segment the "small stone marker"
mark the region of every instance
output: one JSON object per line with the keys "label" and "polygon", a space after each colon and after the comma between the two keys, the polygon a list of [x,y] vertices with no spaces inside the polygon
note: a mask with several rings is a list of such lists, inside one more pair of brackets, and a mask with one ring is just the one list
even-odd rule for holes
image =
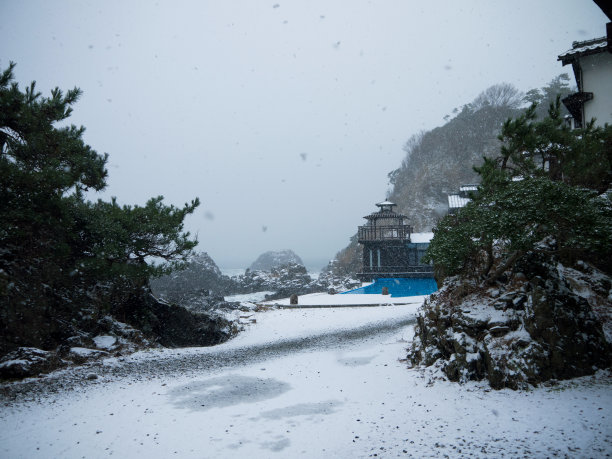
{"label": "small stone marker", "polygon": [[388,287],[384,286],[382,288],[382,295],[387,295],[389,294],[388,289]]}
{"label": "small stone marker", "polygon": [[298,296],[296,294],[292,294],[290,297],[290,305],[297,305],[298,303]]}

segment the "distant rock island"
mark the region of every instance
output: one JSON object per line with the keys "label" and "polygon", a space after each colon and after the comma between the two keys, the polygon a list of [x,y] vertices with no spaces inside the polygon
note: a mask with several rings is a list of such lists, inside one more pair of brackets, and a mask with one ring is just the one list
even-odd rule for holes
{"label": "distant rock island", "polygon": [[[266,299],[275,299],[288,297],[293,294],[301,295],[319,292],[336,292],[348,290],[359,285],[359,281],[349,276],[338,276],[328,269],[324,270],[318,278],[314,279],[309,275],[299,256],[290,250],[267,252],[261,255],[244,274],[231,277],[222,274],[214,260],[205,252],[194,254],[182,269],[151,280],[150,285],[153,295],[169,303],[177,304],[196,312],[209,311],[233,307],[223,298],[230,295],[266,292]],[[252,268],[259,265],[263,268]]]}
{"label": "distant rock island", "polygon": [[291,250],[274,251],[269,251],[262,254],[253,262],[249,268],[251,270],[266,271],[270,271],[274,268],[289,264],[293,264],[304,265],[304,264],[300,257]]}

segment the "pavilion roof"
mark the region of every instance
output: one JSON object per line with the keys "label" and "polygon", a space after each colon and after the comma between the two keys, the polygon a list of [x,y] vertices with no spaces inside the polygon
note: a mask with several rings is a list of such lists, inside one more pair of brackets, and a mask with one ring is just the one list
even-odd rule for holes
{"label": "pavilion roof", "polygon": [[375,212],[371,214],[364,217],[365,219],[372,220],[383,218],[408,218],[404,215],[393,211],[387,210],[380,210],[382,211]]}
{"label": "pavilion roof", "polygon": [[384,206],[394,206],[398,205],[394,203],[387,200],[386,200],[383,202],[377,203],[376,205],[381,207]]}

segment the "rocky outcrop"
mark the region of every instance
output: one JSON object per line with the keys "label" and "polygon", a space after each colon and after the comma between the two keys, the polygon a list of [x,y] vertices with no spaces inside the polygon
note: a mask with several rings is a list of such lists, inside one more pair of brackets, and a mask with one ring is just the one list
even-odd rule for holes
{"label": "rocky outcrop", "polygon": [[143,332],[144,336],[152,341],[168,347],[195,346],[208,346],[220,343],[230,338],[234,332],[230,322],[215,313],[196,312],[175,304],[171,304],[157,299],[153,295],[145,293],[143,296],[135,297],[124,302],[113,311],[114,315],[121,318],[128,324],[137,328]]}
{"label": "rocky outcrop", "polygon": [[46,351],[32,347],[20,347],[4,356],[0,361],[0,379],[19,379],[50,371],[58,366],[59,360],[57,353]]}
{"label": "rocky outcrop", "polygon": [[262,291],[277,291],[280,289],[300,289],[309,284],[314,280],[308,275],[306,268],[300,264],[290,263],[288,264],[272,268],[270,271],[247,269],[244,274],[233,278],[237,286],[236,293],[248,293]]}
{"label": "rocky outcrop", "polygon": [[[151,281],[151,289],[155,296],[169,303],[181,305],[194,312],[200,312],[236,308],[224,301],[224,296],[260,292],[269,292],[266,299],[275,299],[288,297],[293,294],[301,295],[319,292],[336,293],[360,286],[360,282],[350,274],[338,268],[335,259],[326,267],[318,278],[311,278],[298,256],[289,250],[280,252],[268,252],[260,257],[252,266],[272,266],[267,269],[247,269],[243,275],[230,277],[223,275],[213,260],[205,253],[201,253],[192,258],[184,269]],[[280,263],[286,259],[299,260],[296,262]]]}
{"label": "rocky outcrop", "polygon": [[288,297],[294,294],[301,295],[318,292],[322,292],[326,290],[326,286],[321,284],[318,280],[311,277],[303,265],[294,263],[291,263],[275,267],[268,271],[248,270],[242,275],[232,278],[235,283],[235,293],[272,292],[265,297],[268,300]]}
{"label": "rocky outcrop", "polygon": [[284,265],[291,265],[295,264],[300,265],[304,265],[300,257],[291,250],[282,250],[278,251],[269,251],[262,254],[253,262],[249,268],[252,271],[270,271],[274,268],[280,267]]}
{"label": "rocky outcrop", "polygon": [[427,300],[417,320],[416,332],[408,357],[413,365],[438,366],[451,381],[487,380],[494,389],[506,388],[519,389],[550,380],[567,379],[593,373],[596,369],[610,367],[610,344],[606,339],[602,326],[602,315],[595,312],[592,305],[598,304],[600,308],[610,310],[610,284],[601,280],[605,277],[600,272],[593,288],[587,288],[584,277],[581,291],[577,291],[571,286],[576,282],[569,268],[534,257],[529,257],[504,281],[493,287],[486,287],[455,277],[446,280],[442,289]]}
{"label": "rocky outcrop", "polygon": [[289,264],[273,268],[270,272],[262,271],[247,271],[244,275],[232,278],[241,289],[239,293],[266,291],[274,292],[266,296],[266,300],[270,300],[289,297],[293,295],[302,295],[321,292],[336,293],[360,286],[360,281],[348,276],[337,276],[330,270],[324,270],[315,280],[308,274],[304,266],[297,264]]}
{"label": "rocky outcrop", "polygon": [[167,301],[183,305],[187,305],[194,303],[194,299],[209,296],[221,296],[232,290],[234,286],[232,279],[227,276],[223,275],[218,267],[211,257],[207,253],[203,252],[194,256],[189,260],[184,269],[175,271],[168,275],[157,278],[150,281],[151,289],[155,295]]}
{"label": "rocky outcrop", "polygon": [[97,320],[79,324],[73,324],[61,332],[68,337],[60,337],[55,344],[46,350],[30,346],[24,346],[18,347],[0,357],[0,379],[20,379],[40,375],[68,365],[79,364],[109,356],[120,356],[146,347],[157,346],[154,342],[147,339],[141,331],[117,320],[111,316],[107,315]]}
{"label": "rocky outcrop", "polygon": [[[144,290],[141,294],[135,294],[114,306],[108,315],[98,318],[89,318],[79,321],[58,321],[58,334],[55,342],[49,342],[49,346],[45,349],[29,346],[17,347],[0,358],[0,379],[19,379],[46,373],[65,366],[84,363],[110,356],[118,356],[148,347],[162,346],[171,347],[194,346],[207,346],[217,344],[227,340],[237,332],[237,326],[220,313],[210,312],[198,312],[179,306],[160,301]],[[64,328],[60,327],[61,323],[65,323]],[[225,306],[230,304],[222,302]]]}
{"label": "rocky outcrop", "polygon": [[328,293],[335,293],[344,291],[361,286],[361,283],[356,277],[356,273],[362,270],[361,265],[361,261],[362,249],[357,243],[356,237],[351,239],[351,244],[345,249],[337,254],[335,258],[328,263],[321,273],[318,280],[320,284],[326,287]]}

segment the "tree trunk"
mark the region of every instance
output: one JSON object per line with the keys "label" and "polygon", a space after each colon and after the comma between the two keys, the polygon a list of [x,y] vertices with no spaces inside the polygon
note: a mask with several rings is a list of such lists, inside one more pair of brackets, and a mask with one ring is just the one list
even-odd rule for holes
{"label": "tree trunk", "polygon": [[523,255],[523,251],[516,250],[507,258],[505,262],[500,265],[489,277],[487,281],[488,284],[492,284],[508,269],[513,266],[516,261]]}

